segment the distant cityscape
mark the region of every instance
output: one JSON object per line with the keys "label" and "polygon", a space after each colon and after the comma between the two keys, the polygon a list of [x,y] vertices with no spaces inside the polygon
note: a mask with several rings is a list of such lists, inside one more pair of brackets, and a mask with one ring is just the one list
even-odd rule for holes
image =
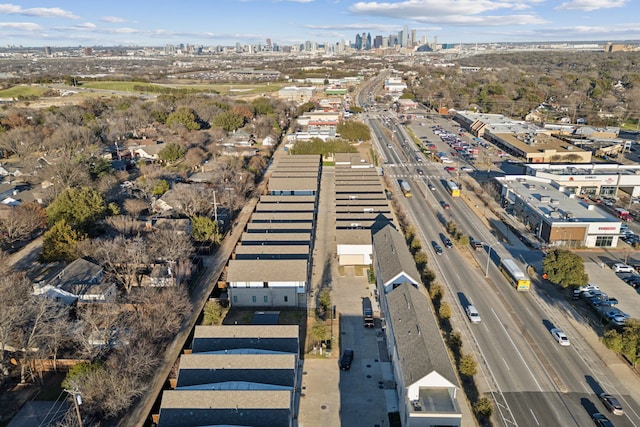
{"label": "distant cityscape", "polygon": [[410,29],[406,24],[401,31],[384,35],[373,35],[369,32],[356,33],[353,40],[341,40],[335,43],[313,41],[309,40],[299,43],[287,45],[281,45],[266,37],[265,43],[245,44],[238,42],[233,45],[224,45],[206,46],[199,44],[180,43],[161,46],[87,46],[53,47],[47,46],[33,47],[10,45],[0,49],[0,58],[25,57],[72,57],[95,56],[199,56],[203,55],[268,54],[335,55],[363,52],[380,55],[397,53],[407,55],[430,52],[453,53],[457,52],[469,54],[491,51],[542,50],[573,50],[614,52],[619,51],[640,51],[640,40],[625,41],[539,42],[504,43],[458,43],[452,42],[440,43],[436,34],[430,38],[425,34],[419,36],[416,29]]}

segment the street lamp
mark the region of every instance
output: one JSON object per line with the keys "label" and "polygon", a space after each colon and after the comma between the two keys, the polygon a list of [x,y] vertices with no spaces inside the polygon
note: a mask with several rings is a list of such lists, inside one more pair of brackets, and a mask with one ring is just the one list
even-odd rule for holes
{"label": "street lamp", "polygon": [[487,262],[485,272],[485,277],[488,277],[489,264],[490,260],[491,251],[493,247],[496,243],[492,243],[494,244],[489,245],[488,251]]}

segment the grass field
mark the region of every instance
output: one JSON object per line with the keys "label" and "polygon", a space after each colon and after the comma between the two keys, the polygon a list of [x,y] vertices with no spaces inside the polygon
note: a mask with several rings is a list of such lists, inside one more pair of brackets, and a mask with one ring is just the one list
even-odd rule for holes
{"label": "grass field", "polygon": [[129,92],[138,92],[133,88],[136,86],[157,86],[168,87],[176,89],[181,89],[198,90],[204,93],[211,92],[217,92],[224,95],[239,95],[256,94],[277,91],[285,85],[284,83],[245,84],[202,84],[198,83],[192,84],[172,84],[168,85],[151,83],[127,81],[92,81],[90,82],[82,82],[82,87],[100,90],[122,91]]}
{"label": "grass field", "polygon": [[41,87],[37,87],[26,85],[19,85],[8,89],[0,90],[0,98],[16,98],[21,96],[26,97],[35,96],[39,96],[46,91],[46,88]]}

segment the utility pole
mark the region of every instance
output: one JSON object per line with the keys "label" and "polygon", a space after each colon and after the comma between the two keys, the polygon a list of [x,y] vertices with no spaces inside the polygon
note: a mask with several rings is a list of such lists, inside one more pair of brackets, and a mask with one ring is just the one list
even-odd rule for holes
{"label": "utility pole", "polygon": [[83,425],[79,407],[82,403],[82,398],[80,392],[76,390],[70,390],[64,389],[64,391],[68,393],[72,398],[74,405],[78,421],[79,427],[83,427]]}

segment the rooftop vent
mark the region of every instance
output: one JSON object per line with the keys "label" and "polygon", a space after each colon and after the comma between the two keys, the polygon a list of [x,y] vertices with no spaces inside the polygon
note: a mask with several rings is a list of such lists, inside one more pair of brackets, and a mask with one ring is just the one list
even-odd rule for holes
{"label": "rooftop vent", "polygon": [[413,407],[415,411],[422,411],[422,405],[421,401],[417,400],[415,400],[411,402]]}

